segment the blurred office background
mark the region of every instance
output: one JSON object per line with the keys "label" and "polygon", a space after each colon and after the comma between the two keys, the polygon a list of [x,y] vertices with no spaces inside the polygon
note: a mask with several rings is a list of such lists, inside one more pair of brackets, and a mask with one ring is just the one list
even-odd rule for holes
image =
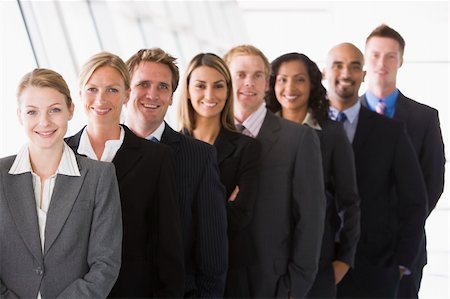
{"label": "blurred office background", "polygon": [[[116,1],[88,0],[58,1],[27,1],[1,0],[0,8],[0,157],[15,153],[25,141],[25,136],[17,120],[15,91],[20,78],[35,67],[51,68],[62,74],[69,84],[76,107],[75,117],[70,123],[68,135],[77,132],[85,122],[78,94],[77,75],[81,65],[92,55],[103,50],[117,54],[125,60],[140,48],[160,47],[179,58],[179,65],[182,75],[189,60],[199,52],[213,52],[222,56],[230,47],[243,43],[251,43],[260,48],[271,60],[284,53],[295,51],[305,53],[323,69],[327,52],[333,45],[345,41],[352,42],[363,50],[366,36],[379,24],[385,23],[399,31],[406,40],[405,61],[399,72],[398,85],[404,94],[439,110],[447,157],[450,157],[450,38],[449,1],[216,1]],[[450,222],[450,188],[447,181],[446,188],[436,209],[427,221],[429,262],[426,266],[420,296],[424,298],[450,298],[449,274]],[[173,106],[167,116],[167,121],[176,127]],[[366,87],[363,83],[360,92],[364,92]],[[174,107],[177,103],[177,93],[174,98]]]}

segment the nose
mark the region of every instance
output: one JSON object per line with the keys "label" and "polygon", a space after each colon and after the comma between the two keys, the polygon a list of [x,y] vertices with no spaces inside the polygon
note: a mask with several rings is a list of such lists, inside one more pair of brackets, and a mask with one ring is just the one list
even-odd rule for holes
{"label": "nose", "polygon": [[153,85],[151,86],[147,89],[147,93],[146,96],[151,99],[159,99],[159,91],[157,87],[158,86]]}
{"label": "nose", "polygon": [[42,113],[39,120],[39,124],[41,127],[45,127],[49,125],[50,123],[49,117],[50,119],[50,117],[48,113]]}
{"label": "nose", "polygon": [[210,100],[213,98],[213,89],[211,87],[207,87],[205,90],[204,95],[205,99]]}

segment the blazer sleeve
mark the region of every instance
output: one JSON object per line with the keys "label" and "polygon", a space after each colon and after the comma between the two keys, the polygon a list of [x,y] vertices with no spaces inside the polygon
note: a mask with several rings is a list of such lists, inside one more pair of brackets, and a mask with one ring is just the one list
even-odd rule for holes
{"label": "blazer sleeve", "polygon": [[72,283],[58,295],[58,298],[106,298],[113,286],[118,276],[121,262],[122,234],[122,220],[120,199],[118,185],[113,164],[103,162],[104,166],[100,174],[96,191],[94,211],[91,226],[88,248],[87,262],[90,268],[89,272],[82,278],[78,279]]}
{"label": "blazer sleeve", "polygon": [[261,157],[261,145],[258,140],[254,139],[246,145],[241,154],[237,182],[239,189],[239,193],[234,201],[228,201],[227,210],[228,208],[228,229],[232,231],[238,231],[243,229],[248,226],[251,220],[255,202],[258,195],[259,183],[260,157]]}
{"label": "blazer sleeve", "polygon": [[343,225],[339,235],[339,244],[338,249],[335,255],[335,259],[344,262],[353,267],[355,254],[360,235],[360,200],[357,189],[355,164],[353,150],[342,126],[336,126],[334,148],[332,155],[332,169],[335,188],[335,197],[337,202],[338,210],[343,216]]}
{"label": "blazer sleeve", "polygon": [[324,227],[326,202],[324,189],[321,153],[318,135],[311,129],[307,127],[299,144],[294,168],[294,172],[292,180],[292,215],[293,219],[292,236],[292,245],[290,261],[288,265],[288,271],[290,290],[289,297],[301,298],[305,297],[313,283],[318,269],[318,263],[321,250],[321,243],[323,236]]}
{"label": "blazer sleeve", "polygon": [[419,153],[419,158],[428,194],[428,216],[435,207],[443,191],[444,187],[445,161],[444,145],[440,125],[438,113],[435,109],[430,117],[429,125],[426,130],[423,148],[421,153]]}
{"label": "blazer sleeve", "polygon": [[0,298],[12,298],[16,299],[20,298],[14,292],[10,291],[7,287],[2,281],[0,278]]}
{"label": "blazer sleeve", "polygon": [[157,196],[158,200],[157,207],[157,214],[158,219],[157,232],[157,242],[158,246],[156,254],[157,273],[158,273],[156,288],[156,297],[161,298],[182,298],[184,293],[185,276],[184,261],[184,257],[181,228],[181,221],[179,216],[179,210],[176,197],[176,185],[174,161],[171,150],[165,150],[161,158]]}
{"label": "blazer sleeve", "polygon": [[225,189],[220,180],[215,148],[213,148],[205,159],[201,181],[194,207],[197,221],[196,226],[196,262],[198,275],[196,277],[196,282],[199,298],[218,298],[223,297],[228,263],[228,246]]}
{"label": "blazer sleeve", "polygon": [[420,243],[422,238],[427,211],[427,198],[425,186],[421,170],[411,142],[403,128],[400,132],[396,147],[394,161],[394,168],[395,184],[398,201],[398,237],[397,241],[396,256],[398,264],[406,267],[410,269],[417,254]]}

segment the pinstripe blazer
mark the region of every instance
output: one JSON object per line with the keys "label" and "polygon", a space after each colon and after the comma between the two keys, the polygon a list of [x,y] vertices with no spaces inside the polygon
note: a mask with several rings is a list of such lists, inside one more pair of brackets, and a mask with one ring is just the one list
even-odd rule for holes
{"label": "pinstripe blazer", "polygon": [[186,273],[185,297],[208,298],[223,297],[228,260],[227,225],[224,188],[220,181],[215,150],[213,146],[176,132],[167,123],[161,138],[161,143],[168,145],[174,151],[178,198],[180,210],[183,236]]}
{"label": "pinstripe blazer", "polygon": [[122,231],[121,212],[118,187],[113,164],[100,162],[77,156],[77,162],[81,176],[77,177],[57,175],[54,190],[47,217],[44,249],[42,253],[31,173],[16,175],[7,174],[16,156],[0,159],[0,298],[36,298],[40,290],[42,298],[103,298],[107,296],[118,276],[120,265]]}

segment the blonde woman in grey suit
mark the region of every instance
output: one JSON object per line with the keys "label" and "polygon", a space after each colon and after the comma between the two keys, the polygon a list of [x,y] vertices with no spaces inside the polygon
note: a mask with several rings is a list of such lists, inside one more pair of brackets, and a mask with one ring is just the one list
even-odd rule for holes
{"label": "blonde woman in grey suit", "polygon": [[122,232],[121,211],[118,186],[113,163],[100,162],[77,156],[64,142],[68,122],[72,117],[74,108],[66,82],[58,73],[45,69],[36,69],[24,76],[18,88],[18,105],[17,114],[29,140],[17,155],[0,159],[0,298],[103,298],[107,296],[117,278],[120,267]]}

